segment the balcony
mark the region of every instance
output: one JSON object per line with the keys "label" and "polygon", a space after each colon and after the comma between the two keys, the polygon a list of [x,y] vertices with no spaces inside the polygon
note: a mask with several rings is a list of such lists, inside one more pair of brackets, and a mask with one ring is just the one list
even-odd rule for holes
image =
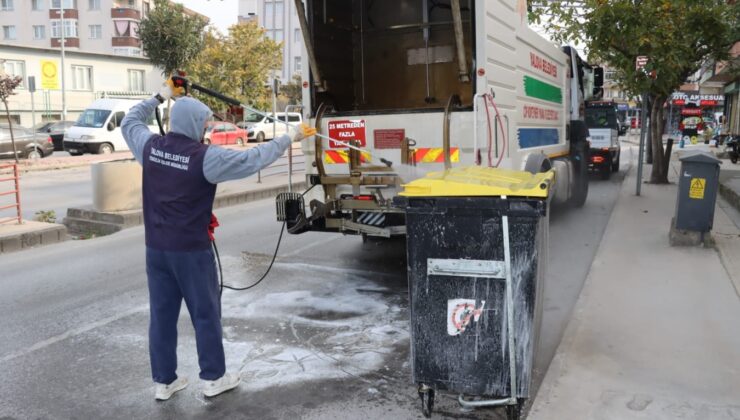
{"label": "balcony", "polygon": [[140,48],[140,40],[137,38],[129,36],[121,36],[117,37],[112,37],[112,47],[135,47]]}
{"label": "balcony", "polygon": [[125,8],[111,8],[111,18],[116,19],[124,19],[141,20],[141,14],[139,10],[131,8]]}
{"label": "balcony", "polygon": [[[79,48],[80,44],[79,38],[75,37],[65,37],[65,47],[68,48]],[[61,39],[59,38],[51,38],[51,47],[54,48],[60,48],[61,46]]]}
{"label": "balcony", "polygon": [[[78,9],[64,9],[64,19],[78,19]],[[49,18],[55,20],[61,18],[61,14],[59,9],[49,9]]]}

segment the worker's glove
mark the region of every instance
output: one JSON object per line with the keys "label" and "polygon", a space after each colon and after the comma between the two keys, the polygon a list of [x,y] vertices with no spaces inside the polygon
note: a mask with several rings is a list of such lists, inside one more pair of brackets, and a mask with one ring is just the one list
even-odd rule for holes
{"label": "worker's glove", "polygon": [[317,132],[316,128],[311,127],[304,123],[301,124],[292,128],[292,142],[300,142],[305,138],[314,136]]}
{"label": "worker's glove", "polygon": [[211,219],[208,228],[208,233],[210,241],[215,241],[215,231],[216,227],[220,226],[218,220],[214,214],[212,212],[211,217]]}
{"label": "worker's glove", "polygon": [[180,73],[180,75],[173,75],[165,82],[170,88],[172,92],[172,97],[176,99],[183,96],[187,96],[189,92],[189,81],[184,77],[184,73]]}
{"label": "worker's glove", "polygon": [[164,84],[160,90],[155,96],[159,101],[161,103],[163,103],[171,98],[172,98],[173,94],[172,90],[170,86],[166,84]]}

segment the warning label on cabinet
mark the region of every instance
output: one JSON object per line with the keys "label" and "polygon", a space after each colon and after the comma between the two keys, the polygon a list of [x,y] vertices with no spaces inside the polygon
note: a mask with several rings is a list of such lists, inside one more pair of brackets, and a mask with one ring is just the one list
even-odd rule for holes
{"label": "warning label on cabinet", "polygon": [[692,178],[690,182],[689,198],[694,199],[704,199],[705,193],[706,179],[702,178]]}
{"label": "warning label on cabinet", "polygon": [[448,299],[447,318],[447,331],[448,335],[454,336],[462,334],[470,324],[479,320],[484,308],[486,301],[480,301],[480,306],[476,307],[476,300],[470,299]]}
{"label": "warning label on cabinet", "polygon": [[328,122],[328,134],[330,138],[341,141],[342,143],[336,141],[330,140],[330,148],[344,148],[348,147],[344,143],[349,143],[350,141],[357,140],[360,142],[360,147],[365,147],[366,143],[365,120],[337,120]]}

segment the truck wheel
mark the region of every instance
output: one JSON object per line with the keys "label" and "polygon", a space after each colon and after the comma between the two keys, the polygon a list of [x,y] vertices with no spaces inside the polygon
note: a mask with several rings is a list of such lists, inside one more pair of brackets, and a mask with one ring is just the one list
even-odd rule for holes
{"label": "truck wheel", "polygon": [[256,137],[256,141],[257,143],[261,143],[264,142],[265,138],[265,136],[263,132],[259,132]]}
{"label": "truck wheel", "polygon": [[613,163],[611,167],[611,171],[614,173],[618,173],[620,168],[620,165],[621,151],[618,151],[616,156],[616,160]]}
{"label": "truck wheel", "polygon": [[610,157],[608,161],[603,163],[600,168],[600,175],[602,180],[609,180],[611,176],[612,168],[612,161]]}
{"label": "truck wheel", "polygon": [[111,154],[114,150],[113,146],[109,143],[104,143],[99,146],[98,150],[98,154]]}
{"label": "truck wheel", "polygon": [[584,206],[588,195],[589,183],[589,165],[588,161],[589,155],[587,147],[583,145],[577,153],[572,156],[572,163],[575,168],[574,172],[576,178],[574,184],[574,192],[570,200],[570,204],[575,207],[579,208]]}

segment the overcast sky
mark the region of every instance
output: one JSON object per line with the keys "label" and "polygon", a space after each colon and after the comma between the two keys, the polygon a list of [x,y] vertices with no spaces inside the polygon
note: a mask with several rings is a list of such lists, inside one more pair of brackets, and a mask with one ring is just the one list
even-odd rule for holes
{"label": "overcast sky", "polygon": [[238,0],[174,0],[175,2],[183,4],[184,6],[208,17],[211,24],[218,28],[221,32],[226,33],[228,27],[236,23],[238,19]]}

